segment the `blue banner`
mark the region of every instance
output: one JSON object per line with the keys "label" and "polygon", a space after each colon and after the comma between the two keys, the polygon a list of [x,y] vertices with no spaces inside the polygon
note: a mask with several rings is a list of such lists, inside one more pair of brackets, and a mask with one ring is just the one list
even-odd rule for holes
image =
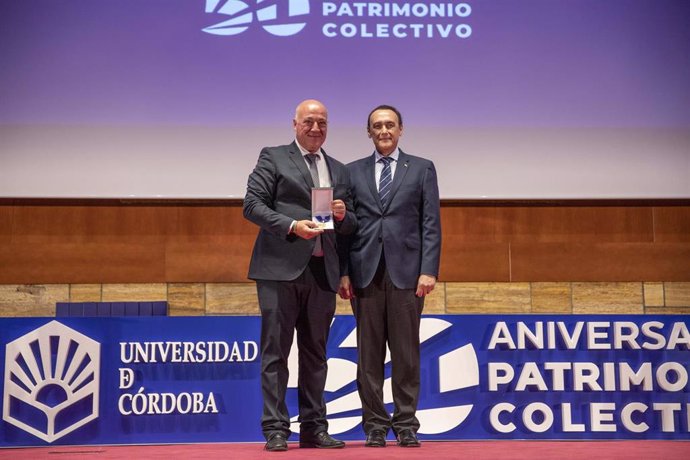
{"label": "blue banner", "polygon": [[[537,316],[533,315],[465,316],[423,316],[421,327],[421,393],[418,413],[421,440],[489,439],[690,439],[690,398],[688,384],[690,337],[686,316]],[[0,318],[0,344],[3,354],[0,447],[54,445],[238,442],[263,440],[259,422],[261,411],[259,338],[260,317],[127,317],[119,318]],[[326,393],[330,432],[345,440],[361,440],[361,406],[356,387],[356,341],[354,317],[338,315],[333,321],[328,345],[329,369]],[[294,431],[299,431],[296,415],[296,342],[290,355],[289,405]],[[387,360],[384,399],[391,411],[390,364]]]}

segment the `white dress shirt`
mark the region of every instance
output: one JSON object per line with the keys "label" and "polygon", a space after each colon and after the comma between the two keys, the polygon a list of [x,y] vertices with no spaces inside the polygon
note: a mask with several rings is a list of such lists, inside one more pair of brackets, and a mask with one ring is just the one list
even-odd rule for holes
{"label": "white dress shirt", "polygon": [[[319,180],[320,184],[315,184],[315,187],[330,187],[331,185],[330,177],[326,161],[325,161],[322,150],[320,149],[316,152],[313,153],[317,155],[317,162],[316,160],[317,169],[319,176]],[[312,153],[305,149],[295,140],[298,147],[309,170],[310,165],[309,161],[306,159],[305,155]]]}

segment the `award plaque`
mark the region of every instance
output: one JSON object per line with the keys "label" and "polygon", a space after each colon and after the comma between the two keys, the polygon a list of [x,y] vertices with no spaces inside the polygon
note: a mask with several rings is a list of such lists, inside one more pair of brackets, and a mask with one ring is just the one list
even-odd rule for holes
{"label": "award plaque", "polygon": [[312,188],[312,221],[318,224],[319,228],[326,230],[333,230],[334,228],[333,216],[330,207],[333,200],[333,187],[321,187],[319,188]]}

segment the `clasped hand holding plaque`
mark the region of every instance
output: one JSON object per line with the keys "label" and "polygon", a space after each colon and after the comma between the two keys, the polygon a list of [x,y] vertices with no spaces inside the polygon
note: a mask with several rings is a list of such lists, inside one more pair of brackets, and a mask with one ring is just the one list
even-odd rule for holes
{"label": "clasped hand holding plaque", "polygon": [[333,230],[334,228],[333,215],[331,209],[331,203],[333,200],[333,187],[316,187],[312,189],[312,221],[316,223],[318,227],[323,230]]}

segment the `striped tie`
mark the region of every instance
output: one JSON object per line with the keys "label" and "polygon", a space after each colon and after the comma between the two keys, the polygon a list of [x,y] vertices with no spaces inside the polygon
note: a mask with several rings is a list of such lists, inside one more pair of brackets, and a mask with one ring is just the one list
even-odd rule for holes
{"label": "striped tie", "polygon": [[392,178],[391,161],[392,163],[393,159],[388,157],[383,157],[378,160],[383,162],[383,167],[380,178],[379,183],[379,194],[382,206],[385,207],[387,202],[388,197],[391,190]]}

